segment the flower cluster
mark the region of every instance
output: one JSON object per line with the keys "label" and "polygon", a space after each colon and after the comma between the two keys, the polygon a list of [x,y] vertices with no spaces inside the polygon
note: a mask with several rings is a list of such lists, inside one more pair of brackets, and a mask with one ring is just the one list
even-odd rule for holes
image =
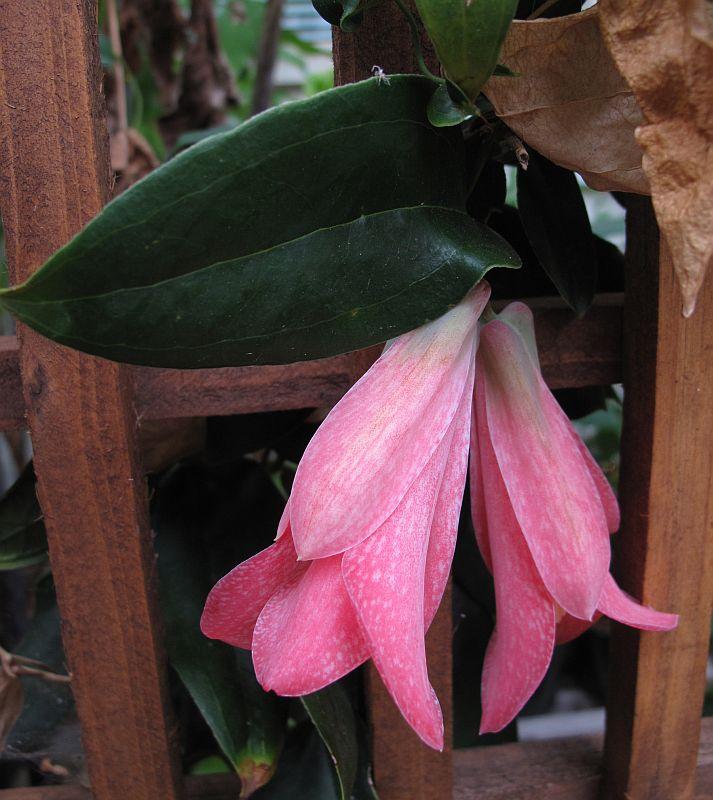
{"label": "flower cluster", "polygon": [[389,343],[380,358],[329,414],[304,452],[274,544],[234,569],[213,588],[200,623],[204,634],[252,651],[257,678],[264,688],[290,697],[317,691],[371,658],[403,716],[425,742],[438,750],[443,747],[443,723],[439,704],[428,678],[424,637],[443,595],[454,551],[469,452],[472,513],[479,548],[495,582],[497,621],[486,655],[482,681],[483,709],[481,732],[500,730],[515,716],[539,684],[551,660],[554,644],[580,634],[601,614],[642,629],[670,630],[678,618],[641,606],[622,592],[609,574],[610,536],[619,526],[618,504],[605,478],[541,378],[531,313],[522,303],[511,304],[497,317],[481,323],[490,288],[482,282],[457,306],[442,317]]}

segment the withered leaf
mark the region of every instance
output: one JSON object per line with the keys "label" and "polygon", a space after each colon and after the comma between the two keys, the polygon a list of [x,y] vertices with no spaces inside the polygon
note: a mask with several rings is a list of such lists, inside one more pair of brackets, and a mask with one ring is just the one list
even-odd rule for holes
{"label": "withered leaf", "polygon": [[587,11],[558,18],[513,21],[499,59],[519,77],[492,77],[483,89],[498,115],[524,141],[559,166],[579,172],[591,187],[602,191],[615,190],[649,194],[648,183],[641,166],[641,153],[633,131],[644,120],[633,95],[609,54],[598,24],[598,10],[596,5]]}
{"label": "withered leaf", "polygon": [[713,254],[713,183],[711,176],[713,169],[713,17],[711,2],[700,0],[600,0],[602,30],[615,61],[632,88],[646,119],[636,133],[644,153],[643,166],[650,182],[657,219],[670,248],[683,297],[683,314],[689,316],[693,313],[698,292]]}

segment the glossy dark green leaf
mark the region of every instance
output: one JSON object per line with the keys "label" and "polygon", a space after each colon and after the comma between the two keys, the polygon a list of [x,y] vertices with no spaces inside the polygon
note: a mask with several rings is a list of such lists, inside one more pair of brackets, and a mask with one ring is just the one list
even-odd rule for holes
{"label": "glossy dark green leaf", "polygon": [[501,47],[517,6],[517,0],[478,0],[472,3],[461,0],[416,0],[417,8],[449,79],[458,86],[471,101],[475,99],[497,65]]}
{"label": "glossy dark green leaf", "polygon": [[340,788],[341,800],[349,800],[354,786],[359,758],[359,746],[356,720],[349,697],[341,685],[337,683],[326,687],[320,691],[301,697],[302,702],[328,750],[335,766]]}
{"label": "glossy dark green leaf", "polygon": [[313,0],[312,4],[317,12],[327,21],[332,25],[339,26],[346,32],[352,32],[358,28],[361,23],[363,12],[360,6],[362,0],[344,0],[340,2],[337,0]]}
{"label": "glossy dark green leaf", "polygon": [[479,228],[464,216],[463,145],[460,131],[431,127],[425,114],[433,83],[417,76],[392,76],[389,85],[372,80],[339,88],[261,114],[235,130],[200,142],[122,194],[25,284],[0,294],[0,301],[16,315],[46,335],[71,346],[112,359],[160,366],[193,367],[285,362],[325,356],[373,344],[422,324],[451,307],[493,265],[515,266],[514,254],[487,230]]}
{"label": "glossy dark green leaf", "polygon": [[153,513],[158,559],[160,596],[164,618],[169,661],[178,674],[214,735],[225,756],[242,779],[244,793],[265,784],[274,771],[281,746],[284,727],[283,706],[278,698],[263,691],[256,681],[249,653],[236,650],[222,643],[205,638],[200,631],[199,622],[204,602],[211,585],[209,557],[196,522],[200,509],[186,508],[192,497],[186,495],[180,468],[168,475],[158,487]]}
{"label": "glossy dark green leaf", "polygon": [[437,87],[428,103],[427,110],[428,118],[431,124],[436,127],[448,127],[458,125],[470,117],[473,112],[462,104],[453,99],[445,82]]}
{"label": "glossy dark green leaf", "polygon": [[598,269],[595,243],[581,191],[573,173],[553,164],[531,149],[528,170],[518,170],[517,181],[518,208],[527,237],[541,265],[562,296],[575,312],[582,315],[591,304],[596,290]]}
{"label": "glossy dark green leaf", "polygon": [[15,569],[44,561],[47,556],[47,544],[41,509],[36,496],[34,471],[30,463],[12,487],[6,493],[0,501],[0,570]]}
{"label": "glossy dark green leaf", "polygon": [[278,364],[328,356],[375,344],[424,324],[457,303],[492,266],[518,267],[517,255],[497,235],[462,212],[432,205],[371,214],[346,224],[316,231],[297,240],[256,254],[216,264],[169,280],[127,288],[128,276],[118,277],[115,262],[105,271],[105,286],[81,289],[74,281],[74,264],[63,270],[68,283],[58,286],[54,281],[25,284],[5,295],[3,302],[15,315],[49,337],[78,349],[114,360],[147,365],[184,368],[269,363]]}

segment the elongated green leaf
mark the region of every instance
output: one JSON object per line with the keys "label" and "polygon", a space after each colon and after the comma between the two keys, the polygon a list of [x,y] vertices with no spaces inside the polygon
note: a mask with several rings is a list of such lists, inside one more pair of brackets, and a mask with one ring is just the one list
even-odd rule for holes
{"label": "elongated green leaf", "polygon": [[313,5],[316,11],[327,21],[332,25],[339,26],[346,32],[351,32],[357,29],[361,22],[363,14],[361,7],[361,0],[326,0],[313,0]]}
{"label": "elongated green leaf", "polygon": [[381,342],[434,319],[454,304],[493,266],[518,266],[517,255],[496,234],[459,211],[430,205],[371,214],[349,223],[317,231],[286,244],[149,285],[126,286],[127,276],[116,276],[116,263],[103,272],[106,285],[81,288],[74,281],[74,264],[64,270],[67,283],[30,282],[6,295],[3,301],[15,315],[49,337],[73,347],[118,361],[168,367],[195,367],[288,362],[328,356]]}
{"label": "elongated green leaf", "polygon": [[333,684],[319,691],[301,698],[302,702],[328,750],[334,763],[339,783],[342,800],[349,800],[354,786],[359,758],[359,745],[356,719],[348,695],[341,685]]}
{"label": "elongated green leaf", "polygon": [[471,101],[476,98],[484,84],[496,68],[501,47],[517,6],[517,0],[416,0],[417,8],[449,79],[458,86]]}
{"label": "elongated green leaf", "polygon": [[164,165],[114,201],[74,239],[52,257],[27,283],[0,294],[0,303],[46,335],[71,346],[112,359],[159,366],[194,367],[284,362],[326,356],[373,344],[417,326],[447,310],[492,266],[516,266],[516,257],[503,242],[459,213],[464,208],[464,151],[460,132],[429,126],[425,111],[433,83],[417,76],[392,76],[389,84],[368,80],[268,111],[231,132],[208,138]]}
{"label": "elongated green leaf", "polygon": [[16,569],[43,561],[47,556],[47,544],[42,515],[36,495],[33,467],[29,464],[12,487],[6,493],[0,501],[0,570]]}
{"label": "elongated green leaf", "polygon": [[518,208],[527,237],[541,265],[560,293],[574,311],[582,315],[593,301],[597,283],[598,265],[595,243],[581,191],[573,173],[553,164],[531,149],[528,170],[518,170],[517,181]]}
{"label": "elongated green leaf", "polygon": [[278,698],[263,691],[256,681],[249,653],[236,650],[222,643],[205,638],[200,631],[199,622],[204,602],[211,585],[209,556],[195,518],[200,509],[193,509],[193,514],[187,513],[187,504],[197,496],[186,491],[189,486],[179,468],[168,475],[158,487],[153,516],[158,556],[160,598],[164,615],[169,659],[212,731],[221,749],[242,780],[242,796],[246,796],[269,780],[275,769],[284,731],[283,705]]}

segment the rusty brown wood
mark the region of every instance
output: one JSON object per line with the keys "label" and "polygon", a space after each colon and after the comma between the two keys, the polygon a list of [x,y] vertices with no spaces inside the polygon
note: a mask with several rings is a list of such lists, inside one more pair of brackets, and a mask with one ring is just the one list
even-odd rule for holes
{"label": "rusty brown wood", "polygon": [[669,634],[642,633],[617,627],[614,634],[610,670],[611,695],[608,709],[605,796],[614,800],[688,800],[694,796],[698,740],[709,644],[713,578],[713,280],[708,279],[701,292],[695,315],[686,321],[680,314],[682,303],[665,243],[659,251],[655,222],[648,203],[638,200],[629,215],[628,234],[630,245],[625,312],[625,396],[621,478],[622,498],[622,534],[616,538],[615,569],[623,588],[650,605],[681,614],[680,628]]}
{"label": "rusty brown wood", "polygon": [[[377,348],[354,354],[282,366],[213,369],[188,371],[148,368],[130,368],[134,385],[133,405],[139,421],[332,406],[360,376],[378,352]],[[600,296],[584,319],[578,319],[556,299],[529,301],[535,313],[539,353],[544,376],[551,388],[605,385],[621,382],[621,335],[622,321],[621,296]],[[0,430],[18,429],[26,425],[16,337],[0,337]]]}
{"label": "rusty brown wood", "polygon": [[[602,768],[602,737],[574,737],[562,740],[506,744],[493,747],[456,750],[453,755],[455,781],[454,800],[597,800]],[[226,775],[192,776],[186,777],[186,794],[189,800],[235,800],[239,792],[239,783],[236,776]],[[703,719],[697,764],[695,800],[709,800],[713,795],[713,718]],[[92,800],[91,792],[79,786],[53,786],[0,791],[0,800]]]}
{"label": "rusty brown wood", "polygon": [[[63,638],[71,672],[95,800],[171,800],[180,796],[182,785],[174,752],[163,656],[154,605],[154,564],[148,520],[146,489],[138,466],[134,417],[127,372],[123,368],[64,349],[21,327],[20,332],[20,370],[23,378],[25,406],[33,443],[40,501],[45,515],[52,566],[63,623]],[[99,211],[109,193],[109,165],[97,41],[97,6],[88,0],[0,0],[0,170],[2,213],[13,281],[23,280]]]}

